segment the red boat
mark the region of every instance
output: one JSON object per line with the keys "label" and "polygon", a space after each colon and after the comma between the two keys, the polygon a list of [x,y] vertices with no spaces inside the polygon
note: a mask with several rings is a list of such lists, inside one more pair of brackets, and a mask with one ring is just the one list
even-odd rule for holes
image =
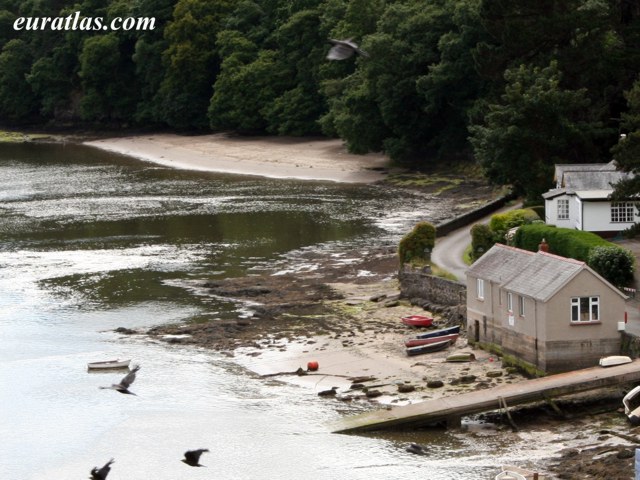
{"label": "red boat", "polygon": [[451,342],[451,344],[455,343],[459,335],[460,334],[450,334],[436,337],[426,338],[410,338],[405,340],[405,347],[413,347],[435,343],[447,340]]}
{"label": "red boat", "polygon": [[410,326],[423,327],[427,327],[431,326],[433,322],[433,318],[431,317],[419,315],[412,315],[410,316],[402,317],[401,321],[405,324]]}

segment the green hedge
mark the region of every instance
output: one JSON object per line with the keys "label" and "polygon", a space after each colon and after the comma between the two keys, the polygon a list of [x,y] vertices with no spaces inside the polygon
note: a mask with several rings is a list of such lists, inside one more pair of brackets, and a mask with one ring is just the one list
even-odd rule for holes
{"label": "green hedge", "polygon": [[472,241],[471,245],[472,249],[471,254],[471,259],[475,261],[479,258],[495,244],[494,235],[488,225],[484,224],[474,224],[471,229],[471,233]]}
{"label": "green hedge", "polygon": [[588,265],[613,284],[619,286],[625,286],[630,285],[634,277],[633,273],[635,270],[635,257],[627,250],[615,245],[601,247],[594,247],[589,254]]}
{"label": "green hedge", "polygon": [[402,238],[400,242],[398,251],[401,264],[412,262],[414,260],[428,260],[435,244],[436,234],[436,227],[428,222],[420,222],[414,226],[413,230]]}
{"label": "green hedge", "polygon": [[498,214],[494,214],[491,218],[489,226],[494,233],[505,232],[511,228],[530,223],[541,218],[539,216],[533,209],[517,209]]}
{"label": "green hedge", "polygon": [[514,239],[514,245],[519,248],[531,251],[537,251],[540,243],[543,238],[548,242],[550,252],[565,257],[572,258],[586,262],[595,271],[612,284],[620,287],[629,285],[633,279],[633,273],[635,269],[635,257],[627,250],[603,239],[595,234],[578,230],[535,224],[533,225],[525,225],[519,228]]}
{"label": "green hedge", "polygon": [[548,244],[550,253],[587,262],[590,250],[595,247],[602,246],[611,246],[612,244],[595,234],[574,229],[562,228],[539,224],[534,224],[530,225],[524,225],[519,228],[514,238],[514,246],[523,249],[536,252],[541,241],[544,238]]}

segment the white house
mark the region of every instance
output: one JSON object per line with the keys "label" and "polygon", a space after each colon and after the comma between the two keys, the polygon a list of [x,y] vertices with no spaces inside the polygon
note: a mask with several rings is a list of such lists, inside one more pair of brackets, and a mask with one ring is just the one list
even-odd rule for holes
{"label": "white house", "polygon": [[630,227],[640,220],[636,203],[631,201],[613,202],[609,198],[615,183],[630,176],[630,174],[617,170],[614,161],[604,164],[559,164],[555,166],[555,175],[556,187],[543,195],[545,202],[545,222],[551,225],[593,232],[604,236],[613,235]]}

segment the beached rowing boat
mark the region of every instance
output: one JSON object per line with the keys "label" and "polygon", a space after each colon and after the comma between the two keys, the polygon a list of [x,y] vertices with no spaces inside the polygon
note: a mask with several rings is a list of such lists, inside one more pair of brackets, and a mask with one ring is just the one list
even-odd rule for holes
{"label": "beached rowing boat", "polygon": [[101,361],[88,363],[88,369],[91,370],[110,369],[114,369],[127,368],[129,365],[131,360],[124,360],[114,359],[116,360]]}
{"label": "beached rowing boat", "polygon": [[420,315],[413,315],[409,316],[401,317],[401,321],[405,324],[410,326],[423,327],[427,327],[431,326],[433,322],[433,318],[431,317]]}
{"label": "beached rowing boat", "polygon": [[436,337],[426,338],[411,338],[405,339],[405,347],[414,347],[418,346],[431,344],[447,340],[454,344],[460,334],[450,334]]}
{"label": "beached rowing boat", "polygon": [[627,356],[621,356],[615,355],[613,356],[609,356],[600,358],[599,363],[600,366],[605,367],[615,366],[629,363],[633,360]]}
{"label": "beached rowing boat", "polygon": [[452,334],[456,334],[460,332],[460,325],[449,327],[431,331],[424,333],[419,334],[414,337],[418,338],[430,338],[435,337]]}
{"label": "beached rowing boat", "polygon": [[422,354],[435,352],[443,350],[450,346],[451,342],[450,340],[442,341],[425,345],[418,346],[406,348],[406,352],[408,356],[412,356]]}

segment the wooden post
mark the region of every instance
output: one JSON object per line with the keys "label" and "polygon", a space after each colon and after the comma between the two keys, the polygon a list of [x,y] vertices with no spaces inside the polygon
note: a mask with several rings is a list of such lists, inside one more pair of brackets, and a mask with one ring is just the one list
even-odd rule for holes
{"label": "wooden post", "polygon": [[449,429],[460,428],[461,426],[461,418],[463,418],[459,415],[452,415],[448,417],[447,416],[446,424],[446,428]]}
{"label": "wooden post", "polygon": [[511,416],[505,399],[501,396],[499,396],[498,399],[501,411],[503,409],[506,414],[513,431],[518,431],[518,428]]}

